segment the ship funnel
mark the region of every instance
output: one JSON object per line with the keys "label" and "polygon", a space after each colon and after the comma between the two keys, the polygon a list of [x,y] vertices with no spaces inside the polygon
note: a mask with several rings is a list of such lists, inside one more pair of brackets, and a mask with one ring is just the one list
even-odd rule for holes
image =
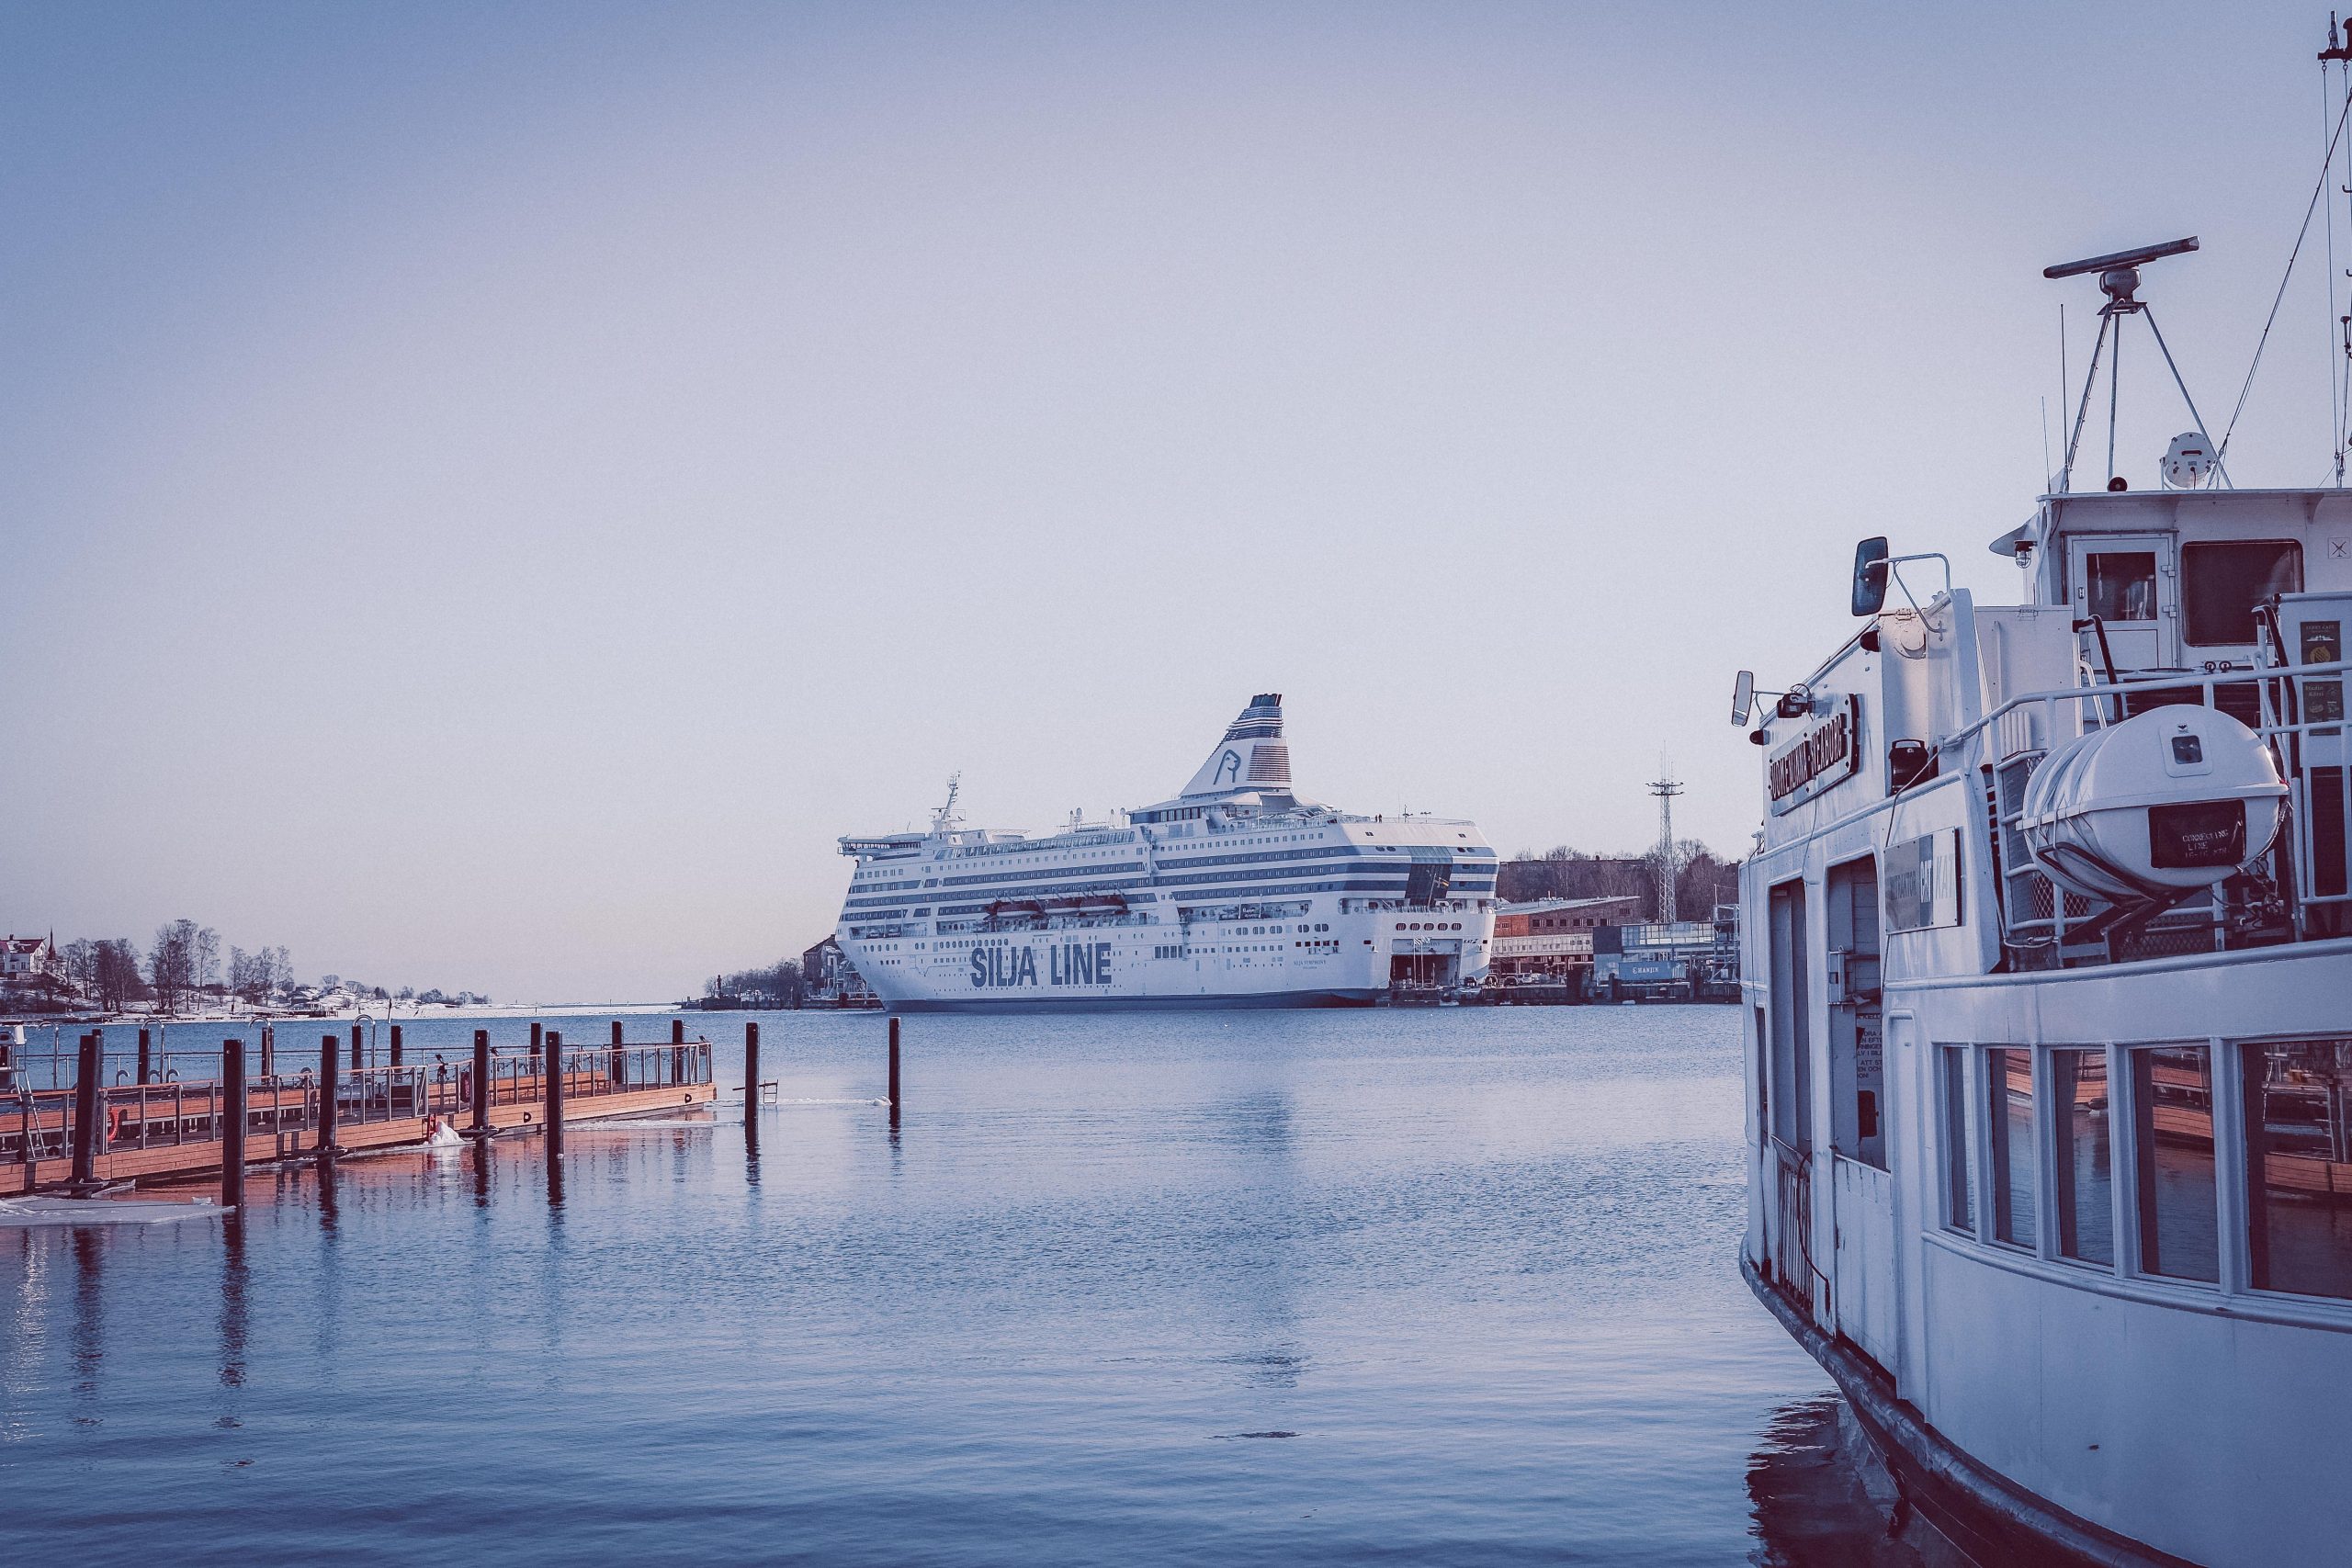
{"label": "ship funnel", "polygon": [[1291,773],[1287,747],[1283,739],[1280,694],[1261,694],[1253,697],[1182,793],[1186,797],[1220,795],[1253,789],[1287,795],[1291,789]]}

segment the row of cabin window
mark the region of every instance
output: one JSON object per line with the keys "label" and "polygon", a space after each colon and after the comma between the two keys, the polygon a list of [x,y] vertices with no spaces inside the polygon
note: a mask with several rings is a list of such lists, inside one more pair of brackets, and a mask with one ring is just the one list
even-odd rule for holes
{"label": "row of cabin window", "polygon": [[[2137,1229],[2137,1273],[2178,1280],[2219,1283],[2222,1236],[2243,1227],[2252,1289],[2352,1300],[2352,1037],[2228,1043],[2219,1048],[2222,1069],[2238,1074],[2245,1213],[2224,1218],[2217,1177],[2212,1047],[2188,1044],[2045,1049],[1995,1047],[1974,1048],[1982,1059],[1982,1100],[1970,1089],[1970,1046],[1939,1046],[1945,1225],[1953,1231],[2102,1269],[2117,1269],[2114,1116],[2132,1117],[2133,1166],[2121,1211]],[[1972,1115],[1983,1129],[1990,1199],[1979,1215]],[[2110,1092],[2110,1062],[2122,1073],[2121,1095]],[[2050,1106],[2045,1164],[2040,1109]]]}
{"label": "row of cabin window", "polygon": [[[2183,546],[2180,575],[2185,641],[2196,647],[2251,646],[2256,639],[2255,608],[2276,594],[2303,591],[2301,546],[2290,539],[2194,543]],[[2086,554],[2084,568],[2084,600],[2087,614],[2108,623],[2154,622],[2159,616],[2158,564],[2153,550],[2119,550]]]}

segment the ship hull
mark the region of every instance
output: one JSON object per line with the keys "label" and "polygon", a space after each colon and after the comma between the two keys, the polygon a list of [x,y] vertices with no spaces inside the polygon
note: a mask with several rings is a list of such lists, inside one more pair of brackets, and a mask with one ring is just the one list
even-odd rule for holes
{"label": "ship hull", "polygon": [[1942,1438],[1913,1407],[1896,1398],[1871,1364],[1815,1327],[1745,1258],[1741,1271],[1757,1297],[1792,1336],[1832,1377],[1884,1463],[1899,1482],[1904,1498],[1973,1562],[2044,1563],[2073,1568],[2195,1568],[2188,1560],[2163,1552],[2094,1524],[2007,1480]]}
{"label": "ship hull", "polygon": [[884,1002],[888,1011],[905,1013],[1035,1014],[1069,1012],[1355,1008],[1376,1006],[1385,993],[1368,987],[1291,990],[1252,994],[980,998],[920,998]]}

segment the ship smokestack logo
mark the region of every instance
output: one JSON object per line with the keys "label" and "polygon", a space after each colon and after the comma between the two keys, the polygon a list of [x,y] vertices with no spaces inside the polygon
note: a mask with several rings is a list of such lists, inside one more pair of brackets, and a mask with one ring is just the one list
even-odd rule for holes
{"label": "ship smokestack logo", "polygon": [[1237,751],[1227,748],[1221,755],[1214,777],[1214,784],[1223,784],[1228,782],[1238,782],[1241,769],[1241,759]]}

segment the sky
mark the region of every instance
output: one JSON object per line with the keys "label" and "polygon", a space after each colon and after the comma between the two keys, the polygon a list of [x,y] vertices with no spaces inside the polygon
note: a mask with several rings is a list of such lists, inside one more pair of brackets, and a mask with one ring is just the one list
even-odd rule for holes
{"label": "sky", "polygon": [[[2190,233],[2204,249],[2149,268],[2148,297],[2211,427],[2227,423],[2319,170],[2325,12],[2300,5],[998,5],[200,4],[0,5],[0,928],[139,939],[185,915],[242,946],[288,945],[297,969],[538,1000],[662,999],[808,946],[831,928],[849,869],[835,839],[922,822],[956,772],[970,822],[1035,830],[1173,794],[1252,693],[1283,692],[1301,791],[1347,808],[1471,817],[1500,849],[1636,850],[1655,838],[1658,769],[1685,780],[1677,832],[1736,856],[1760,819],[1758,754],[1726,721],[1734,671],[1787,684],[1838,644],[1855,539],[1943,552],[1983,601],[2014,602],[2018,575],[1983,546],[2030,513],[2062,418],[2059,304],[2080,377],[2098,301],[2092,281],[2044,282],[2043,265]],[[2331,474],[2328,265],[2352,263],[2352,214],[2314,226],[2229,452],[2240,483],[2316,484]],[[2143,335],[2127,346],[2118,465],[2143,488],[2186,415]]]}

